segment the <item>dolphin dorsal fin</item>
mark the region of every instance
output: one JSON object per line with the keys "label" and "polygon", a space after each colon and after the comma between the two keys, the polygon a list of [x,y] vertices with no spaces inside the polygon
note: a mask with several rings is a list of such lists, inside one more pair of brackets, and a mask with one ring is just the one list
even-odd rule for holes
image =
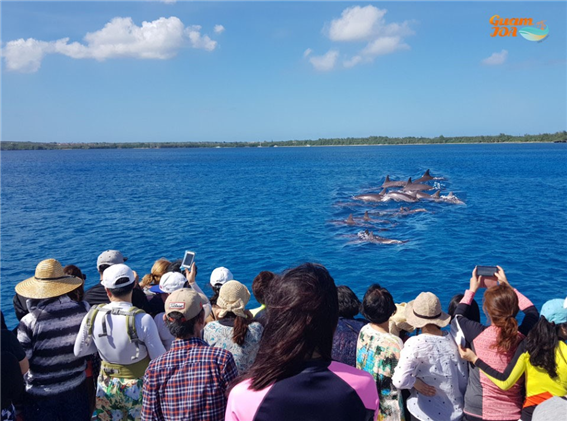
{"label": "dolphin dorsal fin", "polygon": [[369,237],[373,239],[374,237],[375,239],[375,236],[372,230],[371,232],[370,230]]}
{"label": "dolphin dorsal fin", "polygon": [[438,190],[431,196],[434,198],[439,198],[440,196],[440,190]]}
{"label": "dolphin dorsal fin", "polygon": [[389,176],[388,174],[385,179],[385,183],[390,181]]}
{"label": "dolphin dorsal fin", "polygon": [[350,214],[347,219],[346,222],[351,223],[349,222],[354,222],[353,217],[353,216],[354,215]]}
{"label": "dolphin dorsal fin", "polygon": [[449,191],[448,197],[453,197],[454,195],[452,191],[450,193]]}
{"label": "dolphin dorsal fin", "polygon": [[428,168],[427,170],[423,175],[423,176],[427,176],[430,177],[430,171]]}
{"label": "dolphin dorsal fin", "polygon": [[412,177],[408,178],[407,184],[411,184],[412,182],[412,178],[410,178]]}
{"label": "dolphin dorsal fin", "polygon": [[364,218],[364,220],[368,221],[370,219],[368,213],[368,211],[365,211]]}

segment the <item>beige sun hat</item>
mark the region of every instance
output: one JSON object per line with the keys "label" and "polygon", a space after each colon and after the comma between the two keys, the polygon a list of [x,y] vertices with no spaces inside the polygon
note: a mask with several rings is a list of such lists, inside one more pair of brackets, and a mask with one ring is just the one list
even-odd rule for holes
{"label": "beige sun hat", "polygon": [[451,319],[450,315],[442,311],[441,304],[438,297],[434,294],[430,292],[422,292],[416,299],[408,303],[405,310],[405,314],[407,323],[416,328],[421,328],[428,324],[433,324],[442,328],[448,325]]}
{"label": "beige sun hat", "polygon": [[17,284],[15,288],[16,293],[22,296],[33,299],[45,299],[55,297],[66,294],[81,286],[84,282],[81,278],[67,275],[63,272],[63,268],[57,260],[53,259],[47,259],[42,261],[37,265],[34,277],[29,278]]}
{"label": "beige sun hat", "polygon": [[389,332],[399,337],[400,331],[406,331],[410,333],[416,329],[408,323],[405,314],[405,310],[407,305],[406,301],[401,303],[396,303],[396,313],[390,317],[389,322]]}
{"label": "beige sun hat", "polygon": [[246,305],[250,299],[250,292],[243,284],[235,280],[230,280],[222,285],[219,292],[219,296],[217,300],[217,305],[220,309],[217,315],[219,318],[223,318],[227,313],[231,312],[238,316],[246,318],[248,315],[245,309]]}

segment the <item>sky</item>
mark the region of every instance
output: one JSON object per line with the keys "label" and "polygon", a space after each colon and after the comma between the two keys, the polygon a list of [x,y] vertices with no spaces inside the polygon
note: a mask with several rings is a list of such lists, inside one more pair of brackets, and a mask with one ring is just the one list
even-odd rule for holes
{"label": "sky", "polygon": [[[93,2],[1,1],[1,141],[65,142],[91,142],[274,141],[376,136],[455,137],[505,133],[515,135],[550,133],[567,130],[567,2],[357,2],[199,2],[165,1]],[[496,14],[501,18],[532,18],[534,25],[543,20],[550,34],[538,43],[520,36],[490,36],[494,31],[489,19]]]}

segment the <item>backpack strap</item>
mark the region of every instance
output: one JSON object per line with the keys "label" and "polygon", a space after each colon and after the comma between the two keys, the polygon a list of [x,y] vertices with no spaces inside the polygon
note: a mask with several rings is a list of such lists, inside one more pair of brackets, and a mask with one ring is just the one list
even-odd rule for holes
{"label": "backpack strap", "polygon": [[[95,320],[95,318],[99,311],[103,311],[107,310],[105,308],[106,304],[98,304],[100,305],[96,305],[92,306],[86,316],[86,323],[87,331],[89,336],[92,336],[93,332],[93,328]],[[104,331],[106,331],[106,327],[104,325]]]}

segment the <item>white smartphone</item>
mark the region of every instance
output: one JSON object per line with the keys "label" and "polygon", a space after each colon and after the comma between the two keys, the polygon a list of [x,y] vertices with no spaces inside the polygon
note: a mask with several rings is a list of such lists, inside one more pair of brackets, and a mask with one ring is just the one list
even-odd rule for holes
{"label": "white smartphone", "polygon": [[195,253],[190,251],[186,251],[182,262],[181,266],[188,270],[190,269],[193,263],[194,263]]}

